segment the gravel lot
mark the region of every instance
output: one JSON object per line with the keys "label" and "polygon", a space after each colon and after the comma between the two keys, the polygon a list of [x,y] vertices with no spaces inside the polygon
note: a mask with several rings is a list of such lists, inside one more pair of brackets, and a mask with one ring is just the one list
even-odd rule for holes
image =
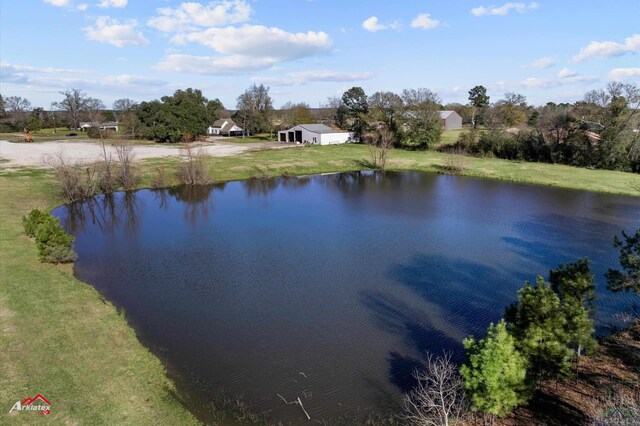
{"label": "gravel lot", "polygon": [[[83,163],[92,162],[100,159],[102,155],[102,147],[99,143],[82,141],[73,142],[57,141],[38,143],[15,143],[0,139],[0,167],[18,167],[22,166],[47,167],[46,160],[61,152],[69,163]],[[204,144],[205,151],[212,156],[230,156],[261,148],[283,148],[293,146],[292,144],[270,143],[258,143],[236,144],[217,141],[213,143]],[[180,147],[169,145],[161,145],[135,145],[134,151],[136,160],[162,157],[181,156]],[[116,156],[115,149],[109,146],[106,148]]]}

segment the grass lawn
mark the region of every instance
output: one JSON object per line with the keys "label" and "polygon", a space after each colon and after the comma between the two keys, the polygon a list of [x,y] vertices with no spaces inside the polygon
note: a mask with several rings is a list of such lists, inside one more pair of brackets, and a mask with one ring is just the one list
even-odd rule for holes
{"label": "grass lawn", "polygon": [[[25,424],[172,424],[196,424],[195,420],[180,403],[173,385],[166,377],[162,362],[142,346],[124,318],[90,286],[75,279],[70,266],[59,267],[38,262],[35,244],[23,234],[21,217],[34,207],[50,209],[62,203],[51,171],[27,169],[0,170],[0,355],[0,397],[5,411],[0,414],[0,423]],[[368,157],[368,148],[362,145],[320,146],[254,151],[239,156],[213,158],[208,161],[215,181],[223,181],[247,178],[266,171],[269,175],[321,173],[362,169],[361,162]],[[465,175],[640,196],[640,175],[609,171],[597,171],[558,165],[517,162],[485,158],[468,158]],[[446,163],[448,153],[391,151],[387,169],[440,172]],[[52,414],[46,417],[27,412],[15,413],[10,418],[8,411],[15,401],[34,396],[41,392],[52,404]],[[171,158],[148,160],[141,163],[142,187],[149,186],[160,167],[167,175],[172,177],[179,160]],[[171,177],[167,184],[176,183]]]}
{"label": "grass lawn", "polygon": [[234,137],[224,138],[221,140],[225,142],[236,143],[248,143],[269,142],[273,142],[277,140],[277,134],[262,133],[250,136],[246,136],[245,138],[239,137]]}

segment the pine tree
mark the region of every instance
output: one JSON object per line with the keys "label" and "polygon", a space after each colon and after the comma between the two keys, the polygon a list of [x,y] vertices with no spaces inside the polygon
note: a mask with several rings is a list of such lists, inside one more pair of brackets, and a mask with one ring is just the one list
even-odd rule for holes
{"label": "pine tree", "polygon": [[476,340],[472,337],[465,339],[463,343],[466,350],[467,360],[460,370],[465,382],[465,389],[471,401],[473,411],[489,414],[493,421],[493,416],[503,417],[513,410],[517,406],[527,402],[528,398],[527,388],[525,383],[527,362],[525,357],[516,349],[514,338],[508,333],[505,321],[501,320],[497,325],[491,324],[484,339]]}
{"label": "pine tree", "polygon": [[518,349],[528,358],[530,365],[530,378],[537,384],[541,379],[566,375],[569,370],[571,351],[567,346],[568,337],[566,331],[567,323],[560,299],[547,283],[539,276],[536,285],[532,287],[527,281],[518,294],[518,301],[507,309],[506,318],[511,324],[511,330],[516,340]]}
{"label": "pine tree", "polygon": [[578,377],[578,368],[583,349],[592,350],[596,347],[596,342],[593,336],[595,332],[593,317],[595,313],[595,290],[594,277],[590,270],[589,261],[585,258],[573,263],[560,265],[557,269],[550,271],[549,279],[551,287],[558,296],[560,300],[565,318],[565,335],[567,339],[566,345],[575,352],[576,370],[576,381]]}
{"label": "pine tree", "polygon": [[615,292],[624,291],[631,291],[640,296],[640,229],[638,229],[634,235],[628,235],[622,231],[623,241],[616,236],[614,239],[614,245],[620,249],[620,263],[624,272],[619,270],[609,269],[606,274],[607,286],[610,290]]}

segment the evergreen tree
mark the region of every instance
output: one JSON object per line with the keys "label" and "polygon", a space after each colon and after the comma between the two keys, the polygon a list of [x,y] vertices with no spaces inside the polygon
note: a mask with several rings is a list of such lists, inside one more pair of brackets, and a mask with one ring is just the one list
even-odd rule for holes
{"label": "evergreen tree", "polygon": [[595,290],[594,277],[590,270],[589,261],[585,258],[573,263],[560,265],[557,269],[550,271],[549,279],[551,287],[560,299],[566,322],[565,332],[568,346],[574,350],[576,358],[576,380],[578,372],[579,362],[583,349],[592,350],[596,347],[596,342],[593,336],[595,332],[593,317],[595,313]]}
{"label": "evergreen tree", "polygon": [[640,296],[640,229],[638,229],[634,235],[627,235],[623,230],[622,234],[623,240],[621,240],[616,236],[614,239],[614,245],[619,248],[620,252],[619,260],[623,271],[611,269],[606,273],[607,286],[610,290],[615,292],[624,291],[631,291]]}
{"label": "evergreen tree", "polygon": [[511,324],[511,329],[519,350],[529,359],[530,367],[530,378],[536,383],[541,379],[566,375],[569,369],[571,352],[567,346],[568,337],[566,333],[567,323],[559,297],[542,278],[538,277],[536,285],[532,287],[527,281],[518,294],[518,301],[506,309],[506,318]]}
{"label": "evergreen tree", "polygon": [[505,416],[517,406],[527,402],[528,396],[526,384],[526,359],[516,348],[514,338],[508,333],[505,321],[501,320],[497,325],[491,324],[484,339],[476,340],[472,337],[465,339],[463,343],[466,350],[467,360],[460,370],[465,382],[464,386],[472,405],[472,410],[500,417]]}
{"label": "evergreen tree", "polygon": [[364,91],[361,87],[353,87],[342,95],[343,109],[344,116],[350,121],[349,130],[354,133],[354,137],[358,140],[362,140],[362,136],[366,132],[368,125],[366,118],[369,111],[369,107],[367,97]]}

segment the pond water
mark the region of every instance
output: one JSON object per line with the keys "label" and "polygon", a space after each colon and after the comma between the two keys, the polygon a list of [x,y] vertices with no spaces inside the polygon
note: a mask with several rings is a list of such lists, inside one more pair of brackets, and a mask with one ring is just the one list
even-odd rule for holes
{"label": "pond water", "polygon": [[347,173],[331,175],[233,182],[218,186],[135,191],[59,208],[54,213],[76,238],[75,247],[79,257],[74,269],[78,278],[96,287],[109,300],[123,309],[142,342],[169,364],[187,401],[205,401],[217,394],[241,395],[251,409],[270,420],[297,423],[305,420],[299,407],[284,404],[278,394],[290,401],[300,397],[312,419],[334,419],[396,409],[402,392],[412,385],[411,371],[423,363],[426,351],[451,350],[460,360],[462,339],[471,334],[481,335],[490,321],[497,321],[526,279],[532,281],[560,263],[588,256],[598,281],[598,315],[604,321],[639,300],[630,295],[612,295],[606,292],[603,274],[610,267],[617,267],[617,253],[611,237],[623,230],[631,232],[640,226],[640,200],[636,198],[443,175],[415,173]]}

